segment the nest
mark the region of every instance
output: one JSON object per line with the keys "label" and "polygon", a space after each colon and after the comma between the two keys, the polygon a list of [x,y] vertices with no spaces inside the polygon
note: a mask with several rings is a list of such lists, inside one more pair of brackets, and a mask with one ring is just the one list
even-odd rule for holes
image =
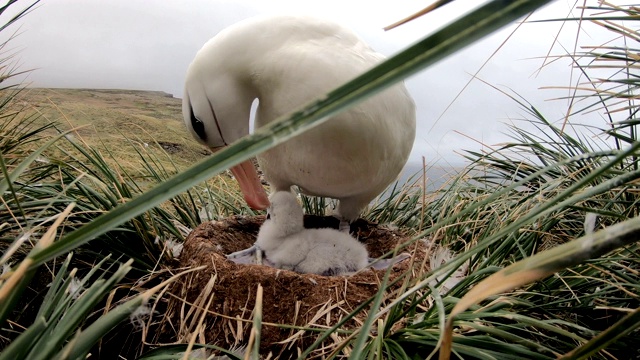
{"label": "nest", "polygon": [[[222,221],[214,221],[201,224],[186,238],[180,258],[180,268],[193,268],[203,266],[203,270],[192,272],[180,278],[174,285],[167,314],[180,342],[187,342],[195,336],[198,342],[212,344],[226,349],[246,345],[249,339],[258,285],[263,287],[262,307],[261,354],[272,354],[272,358],[291,358],[315,341],[322,331],[301,331],[299,327],[326,329],[334,325],[364,302],[376,294],[384,275],[384,271],[364,270],[352,276],[336,276],[328,277],[311,274],[302,274],[265,266],[236,264],[226,259],[227,254],[250,247],[254,243],[264,216],[233,216]],[[394,249],[397,245],[409,239],[400,232],[360,220],[352,224],[352,233],[365,244],[371,257],[378,257]],[[413,260],[406,260],[394,266],[391,272],[390,281],[406,275],[410,276],[414,259],[424,259],[425,245],[419,241],[412,250],[416,255]],[[305,228],[338,227],[338,222],[335,218],[306,215]],[[353,329],[359,327],[368,313],[367,309],[344,324],[343,329]],[[335,334],[326,340],[337,345],[341,340],[341,335]],[[390,294],[401,285],[400,281],[387,289]],[[331,347],[324,344],[325,351]]]}

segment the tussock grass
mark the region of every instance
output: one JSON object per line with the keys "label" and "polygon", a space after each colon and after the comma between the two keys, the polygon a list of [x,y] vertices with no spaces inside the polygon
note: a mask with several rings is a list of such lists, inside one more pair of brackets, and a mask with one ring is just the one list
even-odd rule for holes
{"label": "tussock grass", "polygon": [[[104,307],[104,316],[92,317],[99,325],[120,319],[105,328],[91,341],[88,335],[81,351],[68,346],[70,352],[78,351],[78,357],[91,350],[100,352],[100,348],[92,348],[114,326],[129,317],[115,316],[125,308],[132,312],[141,305],[144,297],[124,295],[119,289],[126,287],[144,293],[160,280],[167,278],[163,270],[175,254],[173,250],[190,230],[202,221],[198,213],[203,204],[224,202],[225,206],[218,206],[216,215],[241,212],[241,197],[237,193],[237,187],[228,176],[217,177],[189,192],[179,195],[94,241],[91,247],[77,249],[62,267],[55,262],[46,264],[50,273],[35,285],[34,300],[46,306],[48,297],[58,299],[66,293],[75,274],[98,272],[98,278],[115,278],[88,303],[68,296],[64,305],[51,320],[34,313],[21,314],[18,309],[10,310],[22,300],[12,295],[20,293],[34,275],[32,255],[46,249],[55,238],[92,221],[97,217],[138,196],[155,184],[165,181],[180,169],[166,151],[153,151],[122,135],[117,147],[104,143],[94,147],[75,129],[64,131],[64,124],[49,122],[30,111],[34,107],[22,97],[27,92],[3,91],[5,118],[0,136],[3,171],[12,182],[3,181],[3,209],[0,213],[0,242],[5,250],[0,262],[6,271],[15,265],[17,270],[8,272],[1,287],[3,295],[2,318],[13,317],[26,324],[33,323],[24,336],[17,337],[22,331],[16,329],[4,334],[4,342],[13,341],[6,349],[7,358],[36,358],[24,348],[26,340],[45,358],[52,358],[64,344],[82,344],[72,339],[71,333],[59,333],[57,342],[49,342],[46,348],[38,344],[49,339],[44,331],[61,332],[55,326],[55,319],[76,308],[71,304],[81,303],[89,310],[96,307]],[[68,275],[67,285],[51,289],[48,295],[44,294],[47,276],[53,281]],[[112,269],[126,259],[131,259],[121,277],[111,277]],[[75,332],[86,323],[86,316],[77,313],[82,322],[68,323],[69,331]],[[113,148],[129,148],[129,156],[123,159]],[[120,331],[142,331],[129,324]],[[102,349],[106,357],[112,356],[115,349]],[[49,242],[37,241],[41,236],[47,236]],[[62,114],[67,120],[72,117],[67,114]],[[66,270],[74,266],[69,276]],[[109,316],[111,307],[115,312]]]}
{"label": "tussock grass", "polygon": [[[238,323],[238,328],[254,328],[253,339],[236,338],[238,345],[248,345],[248,356],[258,357],[261,326],[281,326],[292,334],[286,346],[294,346],[304,331],[322,334],[313,346],[299,350],[302,358],[408,359],[440,356],[477,359],[624,358],[639,356],[637,348],[640,271],[640,252],[635,241],[619,242],[613,231],[622,228],[636,238],[639,186],[636,90],[637,29],[633,28],[636,7],[589,2],[581,21],[611,32],[618,41],[579,48],[581,52],[557,56],[571,60],[577,71],[563,122],[550,121],[535,106],[512,94],[537,132],[511,127],[512,141],[484,152],[466,151],[470,165],[441,189],[427,195],[423,179],[404,186],[397,185],[365,212],[368,219],[405,228],[416,236],[405,245],[408,249],[417,241],[428,242],[432,257],[411,259],[414,265],[398,279],[400,290],[390,292],[388,276],[381,279],[381,291],[335,324],[323,323],[327,309],[341,306],[332,303],[318,309],[316,320],[303,327],[262,323],[260,305],[254,309],[253,323]],[[46,95],[48,106],[36,106],[11,88],[0,91],[0,194],[0,242],[2,248],[0,284],[1,358],[86,358],[87,353],[147,359],[175,359],[205,348],[225,352],[199,343],[203,316],[213,295],[205,290],[180,323],[172,324],[173,340],[156,337],[158,317],[166,301],[164,288],[179,276],[189,276],[189,270],[175,273],[170,270],[175,244],[204,219],[217,219],[234,214],[254,214],[244,204],[231,178],[224,175],[202,182],[232,165],[284,140],[324,117],[433,62],[478,37],[546,2],[519,0],[508,5],[494,1],[406,51],[310,107],[306,118],[299,113],[257,133],[189,168],[161,145],[176,134],[136,131],[137,136],[122,137],[118,132],[99,133],[100,113],[64,107],[65,89]],[[179,105],[163,107],[136,99],[140,93],[120,93],[119,104],[132,116],[116,115],[118,129],[140,129],[138,121],[148,121],[150,130],[170,123]],[[322,214],[330,206],[325,199],[303,199],[308,213]],[[601,128],[576,126],[577,116],[603,115]],[[104,99],[114,92],[82,93],[108,112]],[[139,332],[140,343],[123,345],[111,337]],[[361,327],[346,333],[340,326],[350,319],[361,318]],[[4,66],[2,80],[16,73],[11,66]],[[28,315],[24,304],[32,300],[37,310]],[[38,285],[42,286],[30,300],[27,287]],[[123,346],[114,351],[109,339]],[[230,337],[243,333],[230,328]]]}

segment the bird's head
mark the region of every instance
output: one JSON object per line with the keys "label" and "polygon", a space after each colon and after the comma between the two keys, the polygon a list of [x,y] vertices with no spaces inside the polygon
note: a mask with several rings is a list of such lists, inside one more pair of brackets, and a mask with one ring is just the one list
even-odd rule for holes
{"label": "bird's head", "polygon": [[197,58],[188,69],[184,92],[182,108],[184,121],[189,131],[199,142],[215,151],[232,143],[249,133],[250,109],[255,96],[230,75],[222,73],[215,76],[220,71],[215,68],[202,66],[201,61]]}
{"label": "bird's head", "polygon": [[[249,128],[251,105],[256,97],[249,86],[238,77],[234,76],[231,68],[218,58],[209,56],[202,56],[200,52],[188,69],[186,80],[182,107],[184,120],[187,128],[195,139],[215,152],[229,145],[244,136],[249,134]],[[269,204],[266,193],[262,187],[260,179],[252,162],[246,161],[230,169],[238,182],[247,204],[251,207],[258,210],[265,209]]]}
{"label": "bird's head", "polygon": [[286,235],[296,233],[304,229],[303,222],[303,211],[294,194],[288,191],[278,191],[271,195],[270,200],[271,204],[268,210],[267,221],[271,222],[280,229],[282,235]]}

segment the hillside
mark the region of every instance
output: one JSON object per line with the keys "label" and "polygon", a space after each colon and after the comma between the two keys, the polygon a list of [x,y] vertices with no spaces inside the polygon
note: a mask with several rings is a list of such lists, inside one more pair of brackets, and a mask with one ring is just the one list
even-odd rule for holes
{"label": "hillside", "polygon": [[75,129],[74,138],[99,150],[107,160],[118,164],[134,175],[140,163],[140,157],[136,151],[148,152],[156,156],[159,162],[171,173],[184,168],[210,154],[204,147],[196,142],[187,131],[182,121],[181,100],[163,92],[157,91],[83,89],[59,89],[29,88],[19,95],[19,104],[27,107],[26,113],[42,115],[37,122],[56,122],[61,130]]}

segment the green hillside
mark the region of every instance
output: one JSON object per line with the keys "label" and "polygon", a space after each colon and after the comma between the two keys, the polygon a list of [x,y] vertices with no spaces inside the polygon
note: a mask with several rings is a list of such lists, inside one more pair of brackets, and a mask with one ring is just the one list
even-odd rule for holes
{"label": "green hillside", "polygon": [[38,122],[54,122],[60,130],[76,129],[73,133],[76,139],[101,151],[108,161],[116,162],[130,173],[135,175],[140,158],[136,151],[149,152],[157,157],[171,174],[175,172],[171,159],[177,169],[182,169],[208,155],[209,151],[195,141],[187,131],[182,120],[181,99],[175,98],[170,94],[158,91],[83,89],[66,89],[32,88],[24,91],[19,97],[20,105],[27,106],[26,116],[36,113],[41,115]]}

